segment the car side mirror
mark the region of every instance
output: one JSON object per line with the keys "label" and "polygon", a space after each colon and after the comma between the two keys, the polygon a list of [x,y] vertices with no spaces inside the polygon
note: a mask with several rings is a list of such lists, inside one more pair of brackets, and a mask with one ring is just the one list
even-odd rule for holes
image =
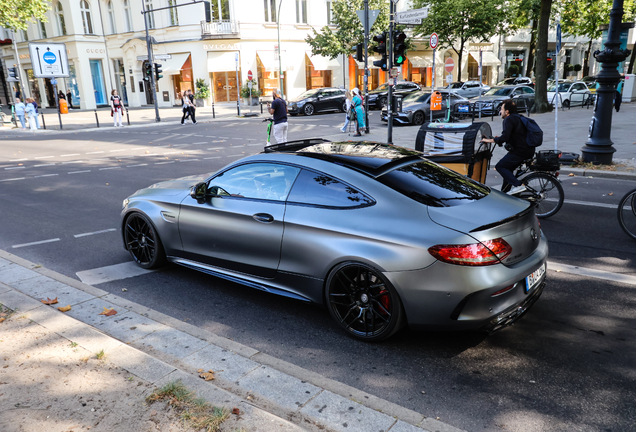
{"label": "car side mirror", "polygon": [[200,200],[204,200],[207,194],[207,183],[205,182],[199,182],[192,188],[190,194],[192,198],[198,201]]}

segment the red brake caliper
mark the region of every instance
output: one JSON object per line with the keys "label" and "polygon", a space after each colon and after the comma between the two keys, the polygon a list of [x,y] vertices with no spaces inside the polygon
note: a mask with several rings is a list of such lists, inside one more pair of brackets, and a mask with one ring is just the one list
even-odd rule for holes
{"label": "red brake caliper", "polygon": [[[390,309],[390,298],[388,290],[384,289],[386,290],[382,290],[379,294],[379,298],[380,302],[384,308],[387,311],[391,310]],[[385,310],[381,309],[380,308],[380,312],[384,315],[388,314]]]}

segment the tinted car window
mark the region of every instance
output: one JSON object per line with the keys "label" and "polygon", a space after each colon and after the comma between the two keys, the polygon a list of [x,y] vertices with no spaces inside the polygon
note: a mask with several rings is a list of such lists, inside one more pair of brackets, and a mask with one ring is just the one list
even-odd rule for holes
{"label": "tinted car window", "polygon": [[279,201],[285,200],[300,169],[291,166],[267,163],[253,163],[238,166],[228,170],[218,175],[209,182],[210,192],[216,195],[243,198],[263,199]]}
{"label": "tinted car window", "polygon": [[535,93],[534,90],[528,87],[524,87],[523,90],[526,94],[533,94]]}
{"label": "tinted car window", "polygon": [[433,207],[448,207],[460,205],[478,200],[488,195],[490,191],[488,187],[448,169],[427,160],[422,161],[392,171],[378,178],[381,183],[418,202]]}
{"label": "tinted car window", "polygon": [[493,87],[485,95],[489,96],[493,95],[498,96],[506,96],[510,94],[512,90],[512,88]]}
{"label": "tinted car window", "polygon": [[374,202],[371,198],[351,186],[325,174],[306,170],[302,170],[293,186],[287,200],[290,203],[294,203],[327,207],[346,208],[370,205]]}

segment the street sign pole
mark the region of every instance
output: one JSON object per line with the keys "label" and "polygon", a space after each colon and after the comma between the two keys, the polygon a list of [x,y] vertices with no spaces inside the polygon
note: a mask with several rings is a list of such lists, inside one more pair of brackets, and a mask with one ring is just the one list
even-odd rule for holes
{"label": "street sign pole", "polygon": [[431,103],[434,90],[435,90],[435,66],[436,48],[439,42],[438,36],[436,33],[432,33],[430,37],[429,44],[433,51],[432,74],[432,81],[431,96],[429,100],[429,106],[430,122],[433,123],[433,116],[431,106],[432,108],[432,103]]}
{"label": "street sign pole", "polygon": [[482,52],[481,47],[480,45],[479,52],[479,85],[480,83],[479,89],[480,87],[479,93],[478,106],[480,107],[479,112],[479,117],[481,120],[481,97],[482,93],[481,88],[483,80],[482,75]]}
{"label": "street sign pole", "polygon": [[363,90],[364,92],[365,108],[364,106],[365,114],[365,134],[370,132],[369,120],[368,85],[368,78],[369,74],[368,63],[368,48],[370,27],[369,18],[369,13],[368,0],[364,0],[364,21],[363,25],[364,29],[364,47],[365,51],[364,60],[364,86]]}
{"label": "street sign pole", "polygon": [[557,30],[556,53],[555,78],[555,107],[555,138],[554,149],[557,150],[558,146],[558,118],[559,96],[559,84],[558,79],[559,57],[559,53],[561,49],[561,29],[560,22],[557,22]]}
{"label": "street sign pole", "polygon": [[151,66],[151,71],[149,79],[150,85],[150,93],[153,99],[156,118],[155,119],[156,123],[161,121],[158,108],[158,104],[156,92],[155,90],[156,88],[154,76],[154,60],[152,50],[152,45],[151,40],[149,35],[148,22],[148,18],[147,13],[150,12],[145,9],[145,2],[142,2],[142,13],[144,17],[145,30],[146,36],[146,40],[148,55],[148,61]]}
{"label": "street sign pole", "polygon": [[[17,89],[21,89],[19,88],[22,87],[22,98],[24,101],[25,97],[30,97],[30,95],[27,91],[28,85],[23,87],[22,83],[27,81],[23,80],[21,65],[17,47],[16,36],[16,32],[14,29],[13,34],[13,39],[14,49],[17,65],[17,79],[18,77]],[[14,107],[15,105],[15,98],[14,100]],[[15,97],[15,91],[14,93],[14,99]]]}
{"label": "street sign pole", "polygon": [[[238,72],[239,58],[239,52],[236,52],[235,55],[236,80],[237,90],[237,112],[239,117],[241,116],[240,105],[240,93],[239,76]],[[284,97],[281,93],[280,97]],[[280,62],[280,58],[279,56],[279,60]],[[281,88],[281,92],[282,94],[282,90]],[[251,104],[251,99],[250,102]]]}
{"label": "street sign pole", "polygon": [[61,112],[59,104],[59,97],[57,89],[57,81],[54,77],[51,81],[51,84],[53,84],[55,96],[57,110],[58,112],[58,118],[60,126],[60,130],[64,129],[63,128],[61,116]]}
{"label": "street sign pole", "polygon": [[[393,64],[393,41],[394,27],[395,5],[398,0],[392,0],[390,3],[390,20],[389,33],[387,38],[388,46],[388,70],[391,71]],[[392,99],[393,91],[393,87],[391,82],[389,82],[388,91],[387,111],[388,122],[387,143],[392,144],[393,115],[392,111],[393,107]],[[393,78],[389,78],[390,81]]]}

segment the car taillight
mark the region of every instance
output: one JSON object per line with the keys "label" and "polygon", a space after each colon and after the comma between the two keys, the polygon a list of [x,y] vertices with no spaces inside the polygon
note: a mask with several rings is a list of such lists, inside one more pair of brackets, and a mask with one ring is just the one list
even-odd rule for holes
{"label": "car taillight", "polygon": [[501,238],[485,241],[479,243],[459,245],[437,245],[428,249],[429,253],[439,260],[445,262],[458,265],[473,266],[483,266],[495,264],[499,262],[511,254],[512,250],[511,246]]}

